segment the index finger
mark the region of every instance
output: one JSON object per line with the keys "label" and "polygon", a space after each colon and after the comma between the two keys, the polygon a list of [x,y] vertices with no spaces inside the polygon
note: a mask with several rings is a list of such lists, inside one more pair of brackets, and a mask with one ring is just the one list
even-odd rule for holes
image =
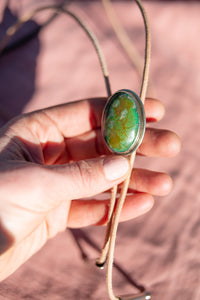
{"label": "index finger", "polygon": [[64,137],[68,138],[80,135],[89,131],[96,128],[100,127],[101,121],[102,112],[106,102],[106,98],[98,98],[82,100],[78,101],[47,108],[43,110],[54,123],[60,131]]}
{"label": "index finger", "polygon": [[[101,126],[101,119],[103,110],[106,103],[107,99],[102,97],[103,98],[87,99],[60,105],[44,109],[43,111],[51,118],[57,127],[65,138],[69,138],[77,136],[98,128]],[[161,120],[163,116],[165,111],[164,106],[160,101],[155,99],[147,98],[144,105],[146,114],[147,122],[152,121],[156,121]]]}

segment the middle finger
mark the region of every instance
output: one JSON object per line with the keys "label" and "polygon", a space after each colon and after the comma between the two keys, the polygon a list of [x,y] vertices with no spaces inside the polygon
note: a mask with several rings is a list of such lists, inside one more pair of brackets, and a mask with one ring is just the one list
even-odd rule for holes
{"label": "middle finger", "polygon": [[[157,129],[153,128],[147,128],[145,134],[143,141],[141,145],[138,149],[137,154],[146,156],[155,157],[169,157],[173,156],[179,152],[180,146],[180,142],[178,136],[174,133],[168,130]],[[92,158],[101,155],[107,155],[111,154],[107,147],[106,147],[105,143],[101,134],[101,130],[97,129],[84,134],[78,137],[75,137],[70,139],[66,139],[66,148],[68,152],[71,159],[74,160],[79,160],[83,159]]]}

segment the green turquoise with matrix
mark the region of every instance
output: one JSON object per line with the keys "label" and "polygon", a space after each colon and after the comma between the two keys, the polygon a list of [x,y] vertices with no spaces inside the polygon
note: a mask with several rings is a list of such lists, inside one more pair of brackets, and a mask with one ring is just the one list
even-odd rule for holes
{"label": "green turquoise with matrix", "polygon": [[110,97],[105,107],[104,112],[102,123],[102,127],[104,139],[107,145],[112,152],[120,154],[125,154],[129,153],[137,148],[141,142],[144,134],[145,126],[145,116],[144,112],[143,105],[140,99],[134,92],[127,90],[120,90]]}

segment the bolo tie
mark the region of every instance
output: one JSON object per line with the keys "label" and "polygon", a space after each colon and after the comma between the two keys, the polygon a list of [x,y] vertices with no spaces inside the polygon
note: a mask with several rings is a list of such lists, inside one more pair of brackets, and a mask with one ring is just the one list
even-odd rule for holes
{"label": "bolo tie", "polygon": [[[71,16],[85,32],[91,41],[96,51],[100,64],[105,83],[108,98],[103,111],[101,128],[103,139],[109,150],[116,155],[123,155],[128,157],[131,166],[130,171],[125,180],[117,202],[117,197],[118,187],[117,185],[112,188],[105,237],[103,247],[100,256],[96,261],[96,266],[103,269],[107,262],[107,289],[110,300],[134,300],[151,299],[150,293],[146,291],[139,294],[120,296],[115,296],[113,289],[112,278],[112,271],[113,267],[115,243],[120,214],[125,200],[128,189],[131,173],[133,166],[137,149],[142,142],[145,131],[146,122],[144,108],[144,103],[148,86],[150,61],[151,43],[150,31],[147,16],[144,8],[140,0],[135,0],[143,19],[145,31],[145,53],[141,87],[139,96],[133,91],[129,89],[121,89],[112,94],[109,79],[108,70],[104,56],[98,40],[93,32],[88,28],[77,15],[62,6],[48,6],[40,7],[19,18],[13,26],[9,27],[0,43],[0,54],[4,50],[10,39],[22,25],[31,20],[36,13],[46,10],[53,10],[55,14],[62,13]],[[110,0],[102,0],[104,6],[112,15]]]}

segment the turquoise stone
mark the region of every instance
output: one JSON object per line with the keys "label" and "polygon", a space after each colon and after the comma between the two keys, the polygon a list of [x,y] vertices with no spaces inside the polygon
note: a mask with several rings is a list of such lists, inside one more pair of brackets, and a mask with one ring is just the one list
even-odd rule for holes
{"label": "turquoise stone", "polygon": [[102,124],[103,137],[107,145],[112,152],[119,154],[127,154],[135,150],[140,144],[143,138],[144,133],[145,129],[145,115],[143,105],[139,97],[133,92],[129,90],[120,90],[110,97],[105,107],[103,115]]}

